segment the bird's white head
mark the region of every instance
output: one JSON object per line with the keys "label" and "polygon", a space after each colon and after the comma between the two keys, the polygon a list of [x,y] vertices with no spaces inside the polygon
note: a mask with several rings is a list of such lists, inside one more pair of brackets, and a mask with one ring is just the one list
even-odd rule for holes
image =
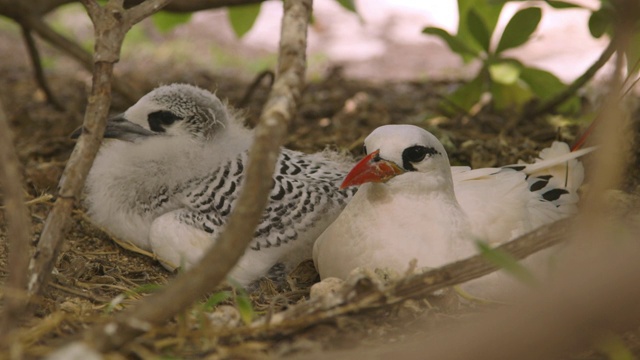
{"label": "bird's white head", "polygon": [[[185,137],[197,140],[208,140],[230,124],[232,118],[228,112],[227,108],[215,95],[208,91],[188,84],[172,84],[158,87],[146,95],[122,114],[112,118],[107,122],[104,137],[133,142],[155,136],[164,136]],[[73,135],[79,136],[80,131],[76,131]]]}
{"label": "bird's white head", "polygon": [[349,172],[340,188],[359,185],[370,182],[385,182],[407,173],[431,173],[435,175],[441,174],[446,177],[450,177],[450,167],[447,154],[443,146],[435,136],[422,128],[411,125],[386,125],[375,129],[364,141],[366,156]]}

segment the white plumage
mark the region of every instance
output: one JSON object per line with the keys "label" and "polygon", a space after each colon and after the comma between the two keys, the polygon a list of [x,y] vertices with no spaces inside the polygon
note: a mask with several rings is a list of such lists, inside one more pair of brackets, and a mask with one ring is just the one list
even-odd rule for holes
{"label": "white plumage", "polygon": [[[85,204],[92,220],[118,237],[157,254],[168,268],[193,265],[214,242],[222,230],[233,207],[242,184],[248,149],[254,137],[216,96],[205,90],[184,83],[159,87],[143,97],[123,114],[109,121],[105,133],[105,138],[117,139],[103,144],[87,179]],[[354,192],[339,190],[338,186],[349,167],[322,154],[308,154],[282,149],[273,179],[264,179],[273,183],[270,199],[251,246],[229,276],[245,285],[265,274],[270,267],[280,261],[295,262],[310,255],[313,241],[336,216]]]}
{"label": "white plumage", "polygon": [[576,191],[583,181],[583,167],[576,158],[591,150],[587,149],[571,153],[565,143],[555,142],[552,147],[542,151],[534,164],[472,170],[467,167],[450,167],[445,149],[435,136],[419,127],[408,125],[387,125],[374,130],[365,140],[366,157],[354,167],[345,180],[343,186],[360,185],[359,190],[341,214],[316,241],[313,255],[316,266],[322,278],[333,277],[345,278],[356,267],[377,268],[390,268],[401,273],[407,270],[412,259],[416,259],[418,267],[437,267],[476,253],[475,240],[483,240],[495,245],[517,237],[542,225],[576,212],[577,195]]}

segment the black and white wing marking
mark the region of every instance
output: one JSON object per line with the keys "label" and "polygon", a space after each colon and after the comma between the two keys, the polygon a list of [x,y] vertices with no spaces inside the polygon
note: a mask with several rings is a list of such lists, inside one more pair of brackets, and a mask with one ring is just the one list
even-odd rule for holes
{"label": "black and white wing marking", "polygon": [[[284,149],[279,158],[273,180],[273,184],[268,203],[250,246],[254,250],[279,246],[295,240],[302,234],[327,218],[332,221],[356,190],[339,190],[339,185],[346,173],[339,165],[323,160],[314,155],[307,155]],[[234,206],[244,178],[244,165],[247,160],[247,153],[243,153],[206,176],[189,182],[181,192],[184,196],[182,201],[186,208],[179,212],[179,221],[211,234],[212,239],[218,236],[228,219],[230,213]]]}
{"label": "black and white wing marking", "polygon": [[315,155],[308,155],[284,149],[279,160],[273,180],[273,186],[268,203],[260,223],[256,231],[254,241],[250,248],[254,250],[281,246],[295,240],[314,228],[318,234],[311,234],[312,241],[327,226],[332,222],[355,192],[355,189],[339,190],[339,185],[347,172],[338,164],[323,160]]}
{"label": "black and white wing marking", "polygon": [[194,179],[188,182],[180,192],[182,196],[182,202],[186,208],[180,214],[179,220],[184,223],[206,232],[216,237],[225,224],[236,200],[241,183],[244,177],[244,164],[246,160],[246,153],[241,155],[223,164],[215,170],[204,177]]}

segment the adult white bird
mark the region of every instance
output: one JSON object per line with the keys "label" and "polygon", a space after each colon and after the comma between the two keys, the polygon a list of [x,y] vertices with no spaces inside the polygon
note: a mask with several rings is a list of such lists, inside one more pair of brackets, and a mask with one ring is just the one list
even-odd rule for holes
{"label": "adult white bird", "polygon": [[[156,254],[167,268],[193,265],[214,242],[221,232],[234,205],[243,181],[248,149],[253,140],[253,133],[214,95],[208,91],[186,84],[160,86],[143,97],[123,114],[108,121],[104,137],[120,141],[107,141],[102,146],[87,179],[85,204],[92,220],[118,237]],[[308,154],[282,149],[273,179],[264,179],[273,183],[268,204],[250,247],[229,275],[243,286],[263,275],[276,263],[282,261],[292,263],[310,256],[313,241],[338,214],[355,190],[339,190],[339,184],[351,165],[330,158],[330,154]]]}
{"label": "adult white bird", "polygon": [[359,186],[359,190],[338,218],[323,232],[314,245],[313,258],[322,279],[332,277],[345,278],[356,268],[389,268],[401,273],[407,270],[412,259],[416,259],[418,267],[437,267],[476,253],[475,240],[483,240],[495,245],[507,241],[547,223],[574,213],[578,199],[576,191],[583,181],[583,166],[576,158],[591,150],[570,151],[566,143],[556,142],[549,148],[543,149],[535,163],[472,170],[467,167],[451,167],[445,149],[435,136],[423,129],[412,125],[388,125],[377,128],[365,140],[365,157],[350,171],[341,187]]}

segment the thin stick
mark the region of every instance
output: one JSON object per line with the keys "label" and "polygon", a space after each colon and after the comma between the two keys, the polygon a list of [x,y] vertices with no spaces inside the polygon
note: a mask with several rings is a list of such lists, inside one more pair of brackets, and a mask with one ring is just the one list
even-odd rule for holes
{"label": "thin stick", "polygon": [[[31,271],[27,289],[32,296],[41,293],[49,277],[55,261],[59,252],[72,209],[82,189],[84,182],[99,148],[102,139],[111,98],[111,82],[114,64],[119,60],[119,54],[125,34],[134,23],[130,19],[129,12],[134,13],[136,21],[142,18],[141,8],[136,7],[126,11],[113,0],[103,7],[91,0],[85,0],[84,3],[89,11],[94,24],[96,36],[95,63],[93,70],[93,84],[86,109],[83,127],[83,134],[79,139],[64,170],[60,184],[56,201],[46,220],[36,251],[29,266]],[[150,0],[144,5],[149,15],[159,9],[170,0]]]}
{"label": "thin stick", "polygon": [[[28,15],[20,19],[20,23],[36,32],[41,38],[49,43],[57,49],[62,51],[70,56],[80,63],[88,71],[93,72],[93,64],[92,55],[80,46],[57,32],[47,24],[38,16]],[[114,76],[112,82],[113,89],[128,99],[133,104],[139,97],[137,92],[130,84],[120,77]]]}
{"label": "thin stick", "polygon": [[120,347],[142,333],[170,319],[205,294],[214,290],[241,256],[253,237],[253,233],[263,212],[272,183],[264,180],[272,177],[280,147],[285,138],[287,126],[293,116],[303,88],[306,63],[305,58],[307,29],[312,4],[312,0],[285,0],[279,54],[278,76],[261,117],[261,121],[256,129],[255,141],[250,151],[250,159],[247,168],[245,184],[224,232],[215,244],[191,270],[180,274],[162,290],[146,298],[120,314],[116,319],[93,329],[85,334],[86,341],[99,350],[104,351]]}
{"label": "thin stick", "polygon": [[[266,0],[182,0],[180,1],[174,1],[168,4],[164,9],[164,10],[172,12],[192,12],[204,10],[214,9],[232,6],[237,6],[261,3]],[[124,3],[127,8],[132,5],[141,3],[141,0],[125,0]]]}
{"label": "thin stick", "polygon": [[[359,293],[356,299],[346,298],[330,307],[323,306],[323,299],[303,303],[277,315],[271,323],[259,323],[248,329],[239,329],[240,332],[267,334],[287,334],[300,330],[309,326],[333,320],[340,316],[394,305],[412,298],[421,298],[441,289],[463,283],[481,277],[499,269],[480,255],[476,255],[421,274],[414,275],[390,285],[381,291],[373,288],[364,293]],[[557,244],[568,237],[571,219],[562,219],[550,225],[542,227],[517,239],[501,245],[497,249],[507,252],[517,259],[522,259],[541,250]]]}
{"label": "thin stick", "polygon": [[8,345],[4,342],[10,339],[10,335],[16,328],[20,319],[26,310],[26,301],[24,301],[24,295],[26,288],[27,269],[29,260],[31,235],[31,221],[24,201],[19,160],[13,146],[13,136],[4,110],[0,104],[0,184],[4,184],[3,189],[5,208],[5,213],[7,221],[7,234],[9,251],[8,266],[9,271],[4,290],[4,303],[0,319],[0,334],[3,334],[1,343],[2,347]]}
{"label": "thin stick", "polygon": [[23,36],[31,61],[36,81],[43,92],[44,92],[48,102],[58,110],[63,111],[64,108],[54,95],[49,86],[43,71],[39,53],[30,29],[22,23],[21,28]]}
{"label": "thin stick", "polygon": [[472,321],[460,323],[439,331],[427,330],[427,326],[415,330],[419,335],[407,342],[371,349],[360,348],[347,351],[323,353],[313,355],[307,354],[295,358],[308,360],[325,359],[343,360],[348,359],[382,359],[393,358],[411,360],[425,359],[425,354],[434,359],[461,360],[471,359],[478,360],[509,359],[527,360],[542,359],[561,359],[572,358],[569,354],[586,350],[599,342],[608,331],[634,331],[640,322],[640,289],[637,285],[637,275],[640,271],[640,248],[634,237],[630,236],[612,246],[601,241],[596,247],[599,252],[598,256],[580,256],[560,265],[562,269],[552,283],[530,294],[518,304],[477,316]]}

